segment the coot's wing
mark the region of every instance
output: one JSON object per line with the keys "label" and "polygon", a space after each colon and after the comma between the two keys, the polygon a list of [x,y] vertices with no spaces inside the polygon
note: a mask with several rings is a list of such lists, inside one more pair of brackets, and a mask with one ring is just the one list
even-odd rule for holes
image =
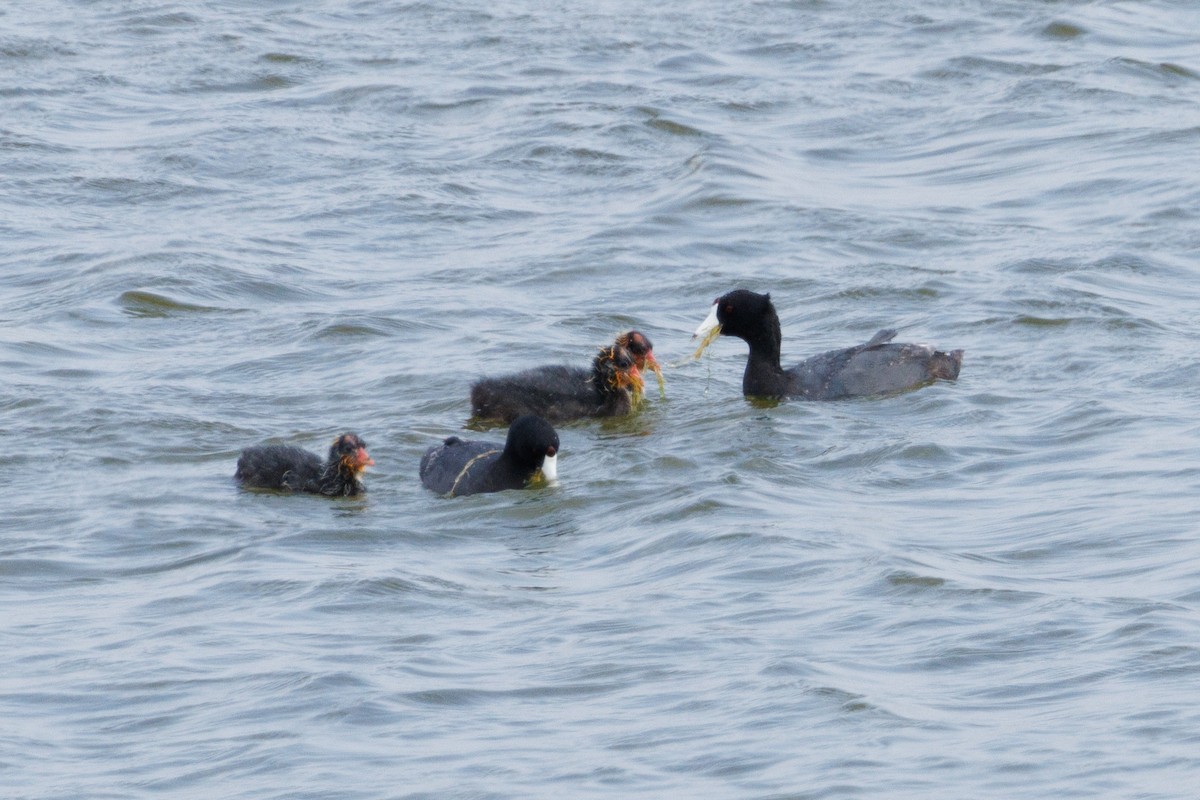
{"label": "coot's wing", "polygon": [[498,455],[503,449],[503,444],[483,441],[468,441],[452,436],[439,445],[429,448],[421,460],[419,471],[422,482],[425,487],[439,494],[448,494],[454,487],[467,465],[474,467],[479,466],[492,454]]}
{"label": "coot's wing", "polygon": [[896,336],[898,331],[895,329],[882,329],[875,334],[868,342],[855,348],[850,348],[853,350],[864,350],[873,348],[891,341]]}
{"label": "coot's wing", "polygon": [[598,394],[591,383],[591,373],[585,369],[558,365],[552,365],[527,370],[512,375],[482,379],[474,384],[471,391],[472,411],[475,416],[486,419],[497,419],[510,422],[523,415],[536,415],[552,420],[564,420],[590,415],[599,403]]}
{"label": "coot's wing", "polygon": [[321,474],[322,466],[320,458],[314,454],[301,448],[287,445],[272,445],[245,449],[239,459],[235,477],[248,487],[255,488],[301,490],[307,481],[314,479]]}
{"label": "coot's wing", "polygon": [[[793,395],[816,400],[832,400],[888,394],[918,388],[940,377],[949,377],[942,363],[949,357],[926,345],[891,342],[897,332],[893,329],[886,329],[879,332],[864,344],[842,350],[829,351],[804,361],[789,371],[790,385],[799,388]],[[957,368],[952,374],[957,377]],[[961,353],[957,357],[961,363]]]}

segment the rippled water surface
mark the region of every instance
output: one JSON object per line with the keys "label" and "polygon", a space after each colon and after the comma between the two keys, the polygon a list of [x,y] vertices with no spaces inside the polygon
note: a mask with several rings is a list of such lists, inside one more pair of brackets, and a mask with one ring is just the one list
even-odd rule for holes
{"label": "rippled water surface", "polygon": [[[163,2],[55,0],[0,8],[0,426],[6,451],[0,524],[0,783],[7,798],[1190,797],[1200,783],[1200,274],[1200,7],[1189,0],[764,1],[755,3]],[[471,379],[549,362],[582,364],[620,329],[641,328],[666,363],[682,361],[713,297],[738,286],[771,292],[783,320],[785,361],[865,340],[881,327],[967,353],[961,379],[895,397],[839,403],[750,403],[739,394],[745,344],[722,338],[700,360],[666,371],[666,392],[629,419],[562,425],[559,486],[445,501],[421,489],[415,471],[421,452],[445,435],[502,436],[467,428]],[[230,477],[240,448],[269,440],[320,449],[348,428],[367,439],[376,462],[365,499],[335,501],[239,491]]]}

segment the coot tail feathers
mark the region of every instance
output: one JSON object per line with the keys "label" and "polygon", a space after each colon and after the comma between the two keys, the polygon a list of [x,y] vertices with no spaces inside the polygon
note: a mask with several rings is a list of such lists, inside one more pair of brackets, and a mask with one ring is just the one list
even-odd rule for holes
{"label": "coot tail feathers", "polygon": [[862,345],[862,349],[867,349],[887,343],[894,339],[898,332],[897,329],[889,329],[879,330],[869,341]]}

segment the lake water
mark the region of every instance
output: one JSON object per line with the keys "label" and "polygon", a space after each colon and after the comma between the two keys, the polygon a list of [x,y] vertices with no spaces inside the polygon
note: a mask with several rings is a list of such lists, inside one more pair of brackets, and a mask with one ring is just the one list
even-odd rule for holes
{"label": "lake water", "polygon": [[[1200,9],[1192,0],[1026,0],[527,3],[52,0],[0,9],[0,423],[5,451],[0,541],[0,794],[15,798],[1190,798],[1200,783]],[[961,379],[893,397],[840,403],[749,402],[739,394],[746,345],[722,338],[700,360],[666,371],[666,392],[629,419],[562,425],[558,487],[446,500],[422,490],[415,471],[423,449],[466,428],[472,379],[548,363],[586,364],[597,347],[631,326],[647,332],[663,362],[680,362],[714,297],[739,286],[772,293],[783,322],[785,363],[898,326],[901,339],[966,349]],[[343,429],[361,433],[376,461],[366,498],[336,501],[240,491],[231,478],[241,447],[279,441],[321,450]]]}

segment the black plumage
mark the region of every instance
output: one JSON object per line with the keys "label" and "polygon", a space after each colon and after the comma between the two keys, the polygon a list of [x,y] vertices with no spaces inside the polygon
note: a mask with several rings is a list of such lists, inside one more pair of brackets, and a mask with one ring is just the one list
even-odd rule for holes
{"label": "black plumage", "polygon": [[286,445],[270,445],[247,448],[241,453],[234,477],[247,488],[269,489],[337,496],[353,496],[366,491],[360,478],[366,467],[374,464],[366,449],[366,443],[355,433],[342,433],[335,439],[324,462],[314,453],[298,447]]}
{"label": "black plumage", "polygon": [[552,426],[544,419],[533,416],[523,416],[512,422],[505,443],[464,440],[456,436],[449,437],[441,444],[429,448],[421,459],[419,473],[423,486],[447,497],[523,488],[540,470],[547,481],[556,479],[559,438]]}
{"label": "black plumage", "polygon": [[590,370],[558,365],[534,368],[510,375],[479,380],[471,388],[472,413],[480,419],[494,419],[510,422],[520,416],[528,414],[542,417],[552,422],[563,422],[586,417],[620,416],[630,413],[643,396],[644,382],[633,355],[625,346],[615,344],[601,349],[594,359]]}

